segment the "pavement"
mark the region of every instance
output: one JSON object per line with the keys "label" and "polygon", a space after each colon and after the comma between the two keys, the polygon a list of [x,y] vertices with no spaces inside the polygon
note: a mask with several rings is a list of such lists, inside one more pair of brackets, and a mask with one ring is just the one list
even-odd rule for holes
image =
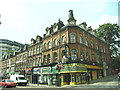
{"label": "pavement", "polygon": [[34,84],[29,84],[28,86],[36,88],[120,88],[120,85],[118,85],[117,73],[116,75],[112,75],[108,76],[98,79],[90,81],[90,83],[89,84],[85,83],[86,84],[72,85],[66,85],[58,87],[59,86],[52,86],[54,85],[50,86],[48,85]]}

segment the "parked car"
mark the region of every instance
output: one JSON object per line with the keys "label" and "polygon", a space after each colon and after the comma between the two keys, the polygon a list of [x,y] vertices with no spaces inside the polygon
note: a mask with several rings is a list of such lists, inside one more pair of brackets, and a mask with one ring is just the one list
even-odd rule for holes
{"label": "parked car", "polygon": [[29,81],[25,79],[24,75],[12,75],[11,74],[10,79],[17,83],[17,85],[25,85],[26,86],[28,82]]}
{"label": "parked car", "polygon": [[12,87],[16,87],[16,83],[12,80],[8,79],[3,79],[0,83],[0,84],[3,88]]}

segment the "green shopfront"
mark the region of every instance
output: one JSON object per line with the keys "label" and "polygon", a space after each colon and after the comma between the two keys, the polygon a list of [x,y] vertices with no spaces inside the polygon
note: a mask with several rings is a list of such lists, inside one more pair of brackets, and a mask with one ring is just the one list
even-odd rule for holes
{"label": "green shopfront", "polygon": [[51,67],[41,67],[41,80],[43,84],[52,85],[57,85],[58,84],[60,80],[58,78],[58,70],[55,69],[57,68],[53,66]]}

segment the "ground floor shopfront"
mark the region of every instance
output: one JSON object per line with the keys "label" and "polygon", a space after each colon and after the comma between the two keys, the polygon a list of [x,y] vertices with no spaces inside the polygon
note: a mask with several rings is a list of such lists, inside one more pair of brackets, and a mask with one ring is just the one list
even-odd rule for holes
{"label": "ground floor shopfront", "polygon": [[75,85],[88,82],[88,81],[96,79],[103,77],[103,71],[102,67],[97,66],[89,65],[78,63],[71,63],[69,64],[60,64],[60,65],[58,64],[54,66],[50,66],[42,67],[32,68],[26,69],[25,75],[27,79],[28,79],[30,83],[39,84],[55,85],[59,86],[62,85]]}
{"label": "ground floor shopfront", "polygon": [[103,77],[103,74],[102,67],[95,66],[91,65],[87,65],[78,63],[73,63],[69,64],[64,64],[64,68],[60,70],[62,71],[60,72],[61,74],[61,85],[67,85],[67,84],[71,85],[75,85],[88,82],[88,84],[90,80],[98,79],[99,78]]}

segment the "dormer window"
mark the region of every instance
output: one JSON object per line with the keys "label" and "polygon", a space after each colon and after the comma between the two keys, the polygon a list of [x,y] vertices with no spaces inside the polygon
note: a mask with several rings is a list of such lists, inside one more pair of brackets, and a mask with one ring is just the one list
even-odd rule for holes
{"label": "dormer window", "polygon": [[38,34],[36,37],[36,42],[38,43],[42,40],[42,36],[41,38]]}
{"label": "dormer window", "polygon": [[32,37],[31,41],[31,45],[32,45],[36,42],[35,41]]}

